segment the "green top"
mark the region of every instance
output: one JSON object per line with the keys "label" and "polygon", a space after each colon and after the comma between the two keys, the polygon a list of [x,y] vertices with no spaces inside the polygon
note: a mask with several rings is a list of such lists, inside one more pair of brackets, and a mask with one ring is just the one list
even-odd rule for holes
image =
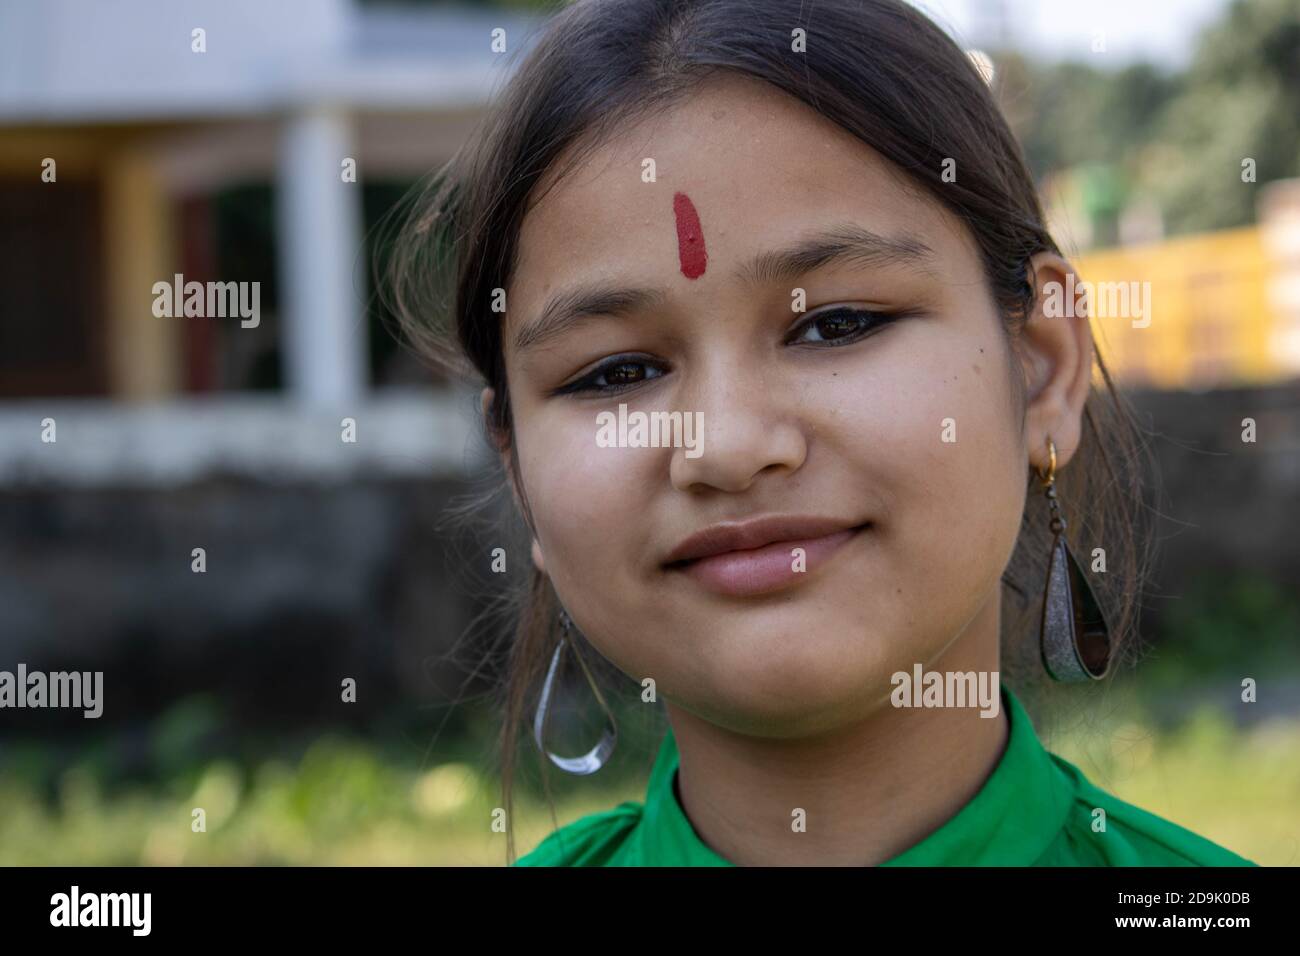
{"label": "green top", "polygon": [[[1010,689],[1002,685],[1002,696],[1009,720],[1009,739],[1002,758],[979,792],[958,813],[924,839],[881,865],[889,866],[1253,866],[1258,865],[1192,832],[1121,800],[1090,783],[1076,766],[1044,749],[1027,714]],[[628,800],[611,809],[590,814],[556,830],[516,862],[515,866],[733,866],[698,837],[677,799],[674,787],[680,756],[670,727],[660,747],[648,784],[644,804]],[[1094,808],[1105,810],[1105,832],[1093,831]]]}

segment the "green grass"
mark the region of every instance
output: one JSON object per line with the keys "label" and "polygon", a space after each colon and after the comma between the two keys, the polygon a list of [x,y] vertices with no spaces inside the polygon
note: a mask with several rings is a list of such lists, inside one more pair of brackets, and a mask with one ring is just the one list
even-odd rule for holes
{"label": "green grass", "polygon": [[1193,702],[1185,714],[1171,723],[1153,716],[1137,700],[1150,700],[1149,693],[1121,685],[1109,698],[1103,714],[1094,709],[1085,726],[1061,733],[1042,733],[1046,747],[1078,766],[1093,783],[1122,799],[1183,826],[1263,866],[1292,866],[1300,864],[1300,714],[1266,719],[1239,728],[1225,703]]}
{"label": "green grass", "polygon": [[[505,836],[492,828],[499,799],[496,782],[466,763],[446,762],[424,771],[387,761],[361,741],[329,736],[315,742],[295,765],[271,759],[247,772],[231,761],[213,760],[193,779],[115,787],[108,793],[93,770],[79,763],[58,774],[50,796],[38,786],[6,772],[0,782],[0,865],[501,865],[505,858]],[[624,797],[604,786],[590,796],[567,799],[556,807],[561,816],[595,811]],[[549,817],[536,801],[516,835],[521,854],[538,841],[549,827]],[[194,830],[193,808],[205,810],[205,832]]]}
{"label": "green grass", "polygon": [[[90,752],[56,772],[31,748],[10,749],[0,780],[0,865],[178,865],[283,864],[502,865],[506,838],[492,826],[499,797],[495,780],[470,762],[447,761],[423,770],[399,751],[385,750],[363,740],[330,735],[314,741],[295,760],[277,756],[245,763],[213,758],[142,783],[113,779],[100,751]],[[1167,729],[1145,714],[1138,692],[1118,690],[1079,727],[1044,732],[1045,743],[1114,794],[1202,834],[1265,866],[1300,863],[1300,715],[1238,728],[1221,705],[1203,705]],[[568,780],[560,773],[556,812],[560,824],[643,794],[644,775],[626,774],[621,778]],[[540,799],[526,795],[516,811],[517,850],[525,853],[551,829],[550,815]],[[193,831],[191,811],[198,806],[206,811],[206,832]]]}

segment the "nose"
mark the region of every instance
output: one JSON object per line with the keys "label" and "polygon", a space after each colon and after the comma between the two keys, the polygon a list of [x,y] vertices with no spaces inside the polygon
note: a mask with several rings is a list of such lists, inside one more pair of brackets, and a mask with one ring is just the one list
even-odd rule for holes
{"label": "nose", "polygon": [[797,403],[782,400],[780,389],[733,374],[715,374],[710,376],[712,381],[692,390],[693,400],[687,405],[702,413],[701,431],[702,441],[695,457],[689,457],[685,448],[675,448],[670,466],[670,479],[677,490],[694,491],[709,488],[729,492],[743,492],[750,488],[761,474],[798,471],[807,456],[807,442],[796,412]]}

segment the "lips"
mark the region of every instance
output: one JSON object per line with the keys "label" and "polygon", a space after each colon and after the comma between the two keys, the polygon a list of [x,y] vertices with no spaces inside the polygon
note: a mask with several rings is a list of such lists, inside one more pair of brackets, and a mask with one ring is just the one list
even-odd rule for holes
{"label": "lips", "polygon": [[869,527],[869,523],[855,523],[851,520],[812,516],[768,516],[747,521],[714,525],[686,538],[665,558],[664,567],[671,572],[685,574],[707,589],[723,594],[741,596],[769,593],[795,584],[829,559],[832,554]]}

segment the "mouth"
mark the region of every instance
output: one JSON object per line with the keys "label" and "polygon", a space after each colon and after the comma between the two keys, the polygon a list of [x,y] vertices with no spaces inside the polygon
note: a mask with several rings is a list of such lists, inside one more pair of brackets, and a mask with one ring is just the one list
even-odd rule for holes
{"label": "mouth", "polygon": [[662,565],[667,572],[686,576],[707,590],[730,596],[752,596],[770,593],[796,585],[829,561],[834,554],[871,527],[871,522],[849,525],[840,520],[777,518],[737,525],[714,526],[686,540]]}

